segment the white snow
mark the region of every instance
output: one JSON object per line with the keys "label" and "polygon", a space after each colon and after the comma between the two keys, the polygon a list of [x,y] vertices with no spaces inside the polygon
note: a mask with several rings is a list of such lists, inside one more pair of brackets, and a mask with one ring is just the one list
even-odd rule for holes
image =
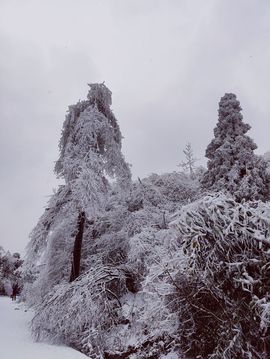
{"label": "white snow", "polygon": [[177,354],[178,353],[172,352],[170,353],[166,354],[168,355],[163,355],[159,358],[162,359],[177,359],[179,358]]}
{"label": "white snow", "polygon": [[15,358],[23,359],[59,359],[63,358],[68,359],[86,359],[87,357],[79,352],[67,347],[51,345],[43,343],[35,343],[31,337],[31,335],[28,324],[31,319],[32,313],[28,311],[25,311],[23,305],[11,301],[10,297],[0,297],[0,359],[17,359]]}

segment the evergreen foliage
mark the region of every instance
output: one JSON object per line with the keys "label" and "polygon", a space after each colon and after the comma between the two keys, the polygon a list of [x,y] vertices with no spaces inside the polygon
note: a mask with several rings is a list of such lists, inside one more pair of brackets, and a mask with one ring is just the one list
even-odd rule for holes
{"label": "evergreen foliage", "polygon": [[228,93],[220,99],[218,114],[219,114],[217,126],[214,130],[214,139],[211,141],[206,150],[206,156],[209,160],[207,165],[208,169],[205,173],[202,183],[203,187],[209,190],[219,191],[223,190],[227,191],[233,195],[237,201],[246,200],[266,200],[269,196],[269,177],[266,172],[267,164],[262,158],[254,154],[254,151],[257,147],[251,138],[246,135],[247,131],[251,128],[249,125],[244,123],[240,105],[234,94]]}

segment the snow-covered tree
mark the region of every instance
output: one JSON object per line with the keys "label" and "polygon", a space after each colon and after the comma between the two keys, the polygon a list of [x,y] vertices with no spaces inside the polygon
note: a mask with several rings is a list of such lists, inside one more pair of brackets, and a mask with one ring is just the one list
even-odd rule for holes
{"label": "snow-covered tree", "polygon": [[122,136],[117,121],[110,108],[111,102],[111,91],[103,84],[90,84],[90,90],[88,94],[88,100],[78,102],[77,104],[70,107],[63,126],[62,135],[59,146],[60,148],[60,155],[55,167],[55,171],[58,176],[64,178],[72,193],[72,197],[76,199],[78,206],[85,211],[88,217],[95,215],[97,211],[104,206],[104,201],[109,188],[108,177],[115,178],[123,188],[129,185],[131,177],[129,166],[125,161],[121,151],[121,142]]}
{"label": "snow-covered tree", "polygon": [[121,151],[121,138],[122,138],[118,124],[110,108],[111,102],[111,91],[103,84],[90,84],[90,89],[87,100],[70,107],[69,112],[64,123],[60,145],[60,157],[56,164],[55,170],[58,175],[64,177],[67,186],[70,188],[73,200],[77,205],[78,210],[77,231],[74,244],[72,268],[70,280],[76,279],[80,272],[80,265],[81,249],[85,220],[94,217],[98,211],[103,209],[104,207],[109,187],[107,177],[116,178],[120,186],[126,189],[130,183],[131,177],[129,166],[125,161]]}
{"label": "snow-covered tree", "polygon": [[185,156],[185,160],[181,162],[180,166],[185,170],[187,170],[188,171],[191,178],[194,179],[195,177],[195,164],[197,161],[198,160],[194,157],[193,150],[191,144],[192,143],[188,143],[183,151],[183,152]]}
{"label": "snow-covered tree", "polygon": [[[62,135],[60,141],[60,155],[55,166],[55,171],[58,176],[63,178],[65,182],[51,198],[45,211],[31,235],[31,239],[28,247],[25,268],[26,273],[34,264],[40,268],[37,281],[39,288],[44,288],[44,292],[53,285],[67,279],[69,266],[71,266],[70,280],[77,278],[80,272],[80,262],[82,241],[85,227],[88,221],[92,221],[105,207],[111,187],[109,179],[115,180],[119,190],[126,191],[130,185],[131,177],[130,169],[121,152],[121,144],[122,136],[117,121],[110,108],[111,102],[111,91],[103,84],[90,84],[90,90],[86,101],[79,101],[76,105],[70,106],[63,125]],[[73,245],[73,259],[71,258]]]}
{"label": "snow-covered tree", "polygon": [[269,196],[269,177],[266,172],[266,163],[262,158],[254,154],[254,151],[257,147],[253,140],[246,134],[250,127],[248,124],[244,123],[239,102],[234,94],[228,93],[220,99],[218,114],[219,114],[217,126],[214,130],[214,139],[211,141],[206,150],[206,156],[209,160],[207,165],[208,169],[205,173],[202,182],[203,187],[207,189],[216,191],[223,190],[230,192],[239,202],[243,199],[248,200],[266,200]]}

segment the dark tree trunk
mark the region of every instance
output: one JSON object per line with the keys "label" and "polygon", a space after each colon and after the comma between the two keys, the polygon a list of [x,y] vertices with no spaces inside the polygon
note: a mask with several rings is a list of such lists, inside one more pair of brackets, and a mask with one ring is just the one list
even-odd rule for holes
{"label": "dark tree trunk", "polygon": [[84,212],[80,212],[78,217],[77,226],[77,232],[74,243],[73,256],[72,267],[71,269],[70,282],[74,281],[79,275],[80,273],[81,250],[83,235],[85,219],[85,214]]}

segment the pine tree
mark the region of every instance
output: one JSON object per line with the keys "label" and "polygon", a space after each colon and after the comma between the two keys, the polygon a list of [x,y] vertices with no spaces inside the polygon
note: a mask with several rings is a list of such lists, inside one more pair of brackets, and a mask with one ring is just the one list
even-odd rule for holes
{"label": "pine tree", "polygon": [[235,95],[227,92],[220,100],[218,114],[219,114],[217,126],[214,130],[214,139],[211,141],[206,150],[206,156],[209,160],[207,165],[208,169],[204,175],[202,182],[204,188],[215,191],[226,190],[232,194],[237,201],[246,200],[267,200],[269,193],[269,178],[266,172],[266,162],[260,157],[255,155],[254,151],[257,147],[253,140],[245,134],[251,127],[243,121],[240,104]]}
{"label": "pine tree", "polygon": [[193,150],[191,144],[192,143],[188,143],[183,151],[183,152],[185,156],[185,161],[182,161],[180,165],[184,170],[188,170],[189,172],[190,178],[193,179],[195,178],[195,164],[197,161],[198,160],[194,157]]}

